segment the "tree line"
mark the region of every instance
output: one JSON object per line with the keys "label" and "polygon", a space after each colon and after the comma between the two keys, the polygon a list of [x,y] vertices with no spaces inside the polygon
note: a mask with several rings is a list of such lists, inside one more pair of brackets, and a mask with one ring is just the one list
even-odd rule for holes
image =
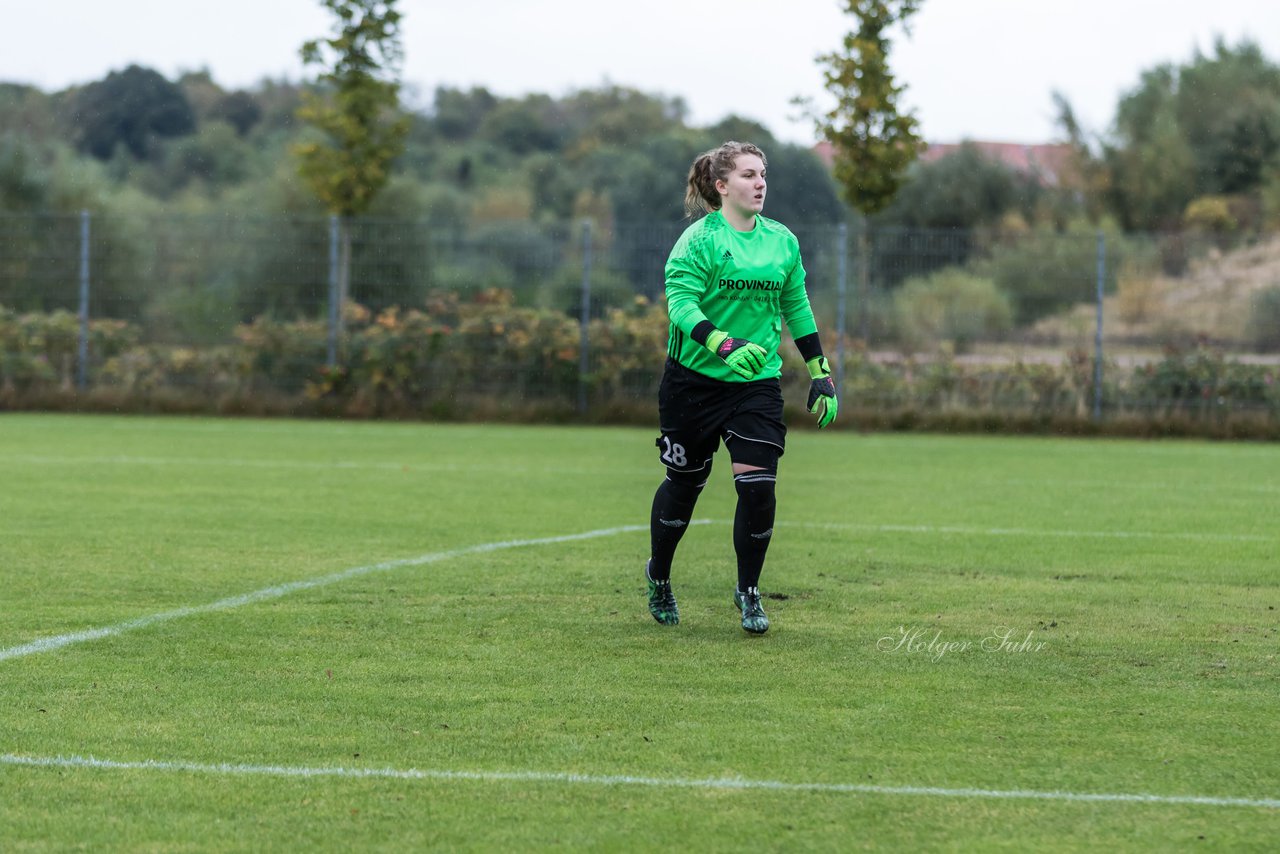
{"label": "tree line", "polygon": [[[729,137],[756,140],[770,153],[770,214],[786,222],[823,223],[850,218],[834,178],[809,147],[778,142],[766,126],[732,115],[710,126],[694,126],[680,97],[609,85],[562,95],[499,96],[484,88],[438,88],[424,107],[405,110],[404,149],[368,213],[454,227],[481,226],[495,221],[568,222],[584,217],[619,223],[678,221],[686,167],[697,153]],[[1066,187],[1047,187],[969,148],[942,160],[912,165],[892,201],[869,220],[876,225],[969,229],[1013,224],[1064,229],[1074,221],[1113,221],[1125,231],[1150,231],[1192,227],[1241,236],[1280,226],[1280,69],[1251,41],[1232,46],[1219,41],[1211,52],[1148,70],[1118,102],[1112,127],[1102,133],[1081,128],[1068,101],[1056,96],[1063,132],[1077,153]],[[96,210],[121,214],[158,212],[288,214],[322,213],[323,207],[299,181],[294,150],[315,135],[297,116],[314,84],[266,80],[251,89],[227,90],[206,71],[188,72],[171,81],[153,69],[133,65],[98,80],[50,94],[30,86],[0,83],[0,206],[6,212]]]}

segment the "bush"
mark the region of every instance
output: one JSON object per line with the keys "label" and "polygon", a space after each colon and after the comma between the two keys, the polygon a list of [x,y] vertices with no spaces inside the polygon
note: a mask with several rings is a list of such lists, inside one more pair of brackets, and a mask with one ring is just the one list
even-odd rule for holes
{"label": "bush", "polygon": [[1010,243],[997,245],[989,258],[974,265],[974,273],[995,282],[998,288],[1010,298],[1018,325],[1028,324],[1074,304],[1095,300],[1097,278],[1089,272],[1096,268],[1097,239],[1084,234],[1071,240],[1055,234],[1034,234]]}
{"label": "bush", "polygon": [[245,379],[249,393],[300,394],[319,368],[326,364],[328,333],[327,325],[323,321],[305,320],[284,323],[265,316],[236,328],[238,372]]}
{"label": "bush", "polygon": [[[565,419],[574,415],[580,392],[587,393],[589,421],[652,424],[654,395],[662,368],[667,322],[664,305],[638,298],[591,321],[586,332],[591,350],[585,377],[580,372],[581,329],[577,321],[554,309],[518,306],[511,292],[492,288],[465,300],[456,293],[433,293],[420,308],[373,311],[353,305],[348,313],[335,364],[327,364],[328,330],[323,322],[258,319],[237,329],[235,345],[216,347],[140,346],[137,328],[121,322],[94,321],[90,326],[91,385],[85,394],[73,386],[78,322],[69,312],[20,315],[0,307],[0,406],[154,411],[452,418]],[[842,424],[891,429],[945,429],[1280,438],[1280,385],[1275,367],[1228,362],[1219,352],[1202,349],[1172,352],[1161,362],[1133,370],[1106,364],[1102,394],[1106,422],[1089,420],[1094,397],[1092,359],[1080,350],[1060,364],[964,364],[948,350],[895,362],[874,361],[861,345],[844,355]],[[793,347],[784,347],[784,382],[796,427],[812,426],[796,409],[807,391],[808,378]]]}
{"label": "bush", "polygon": [[[1097,302],[1098,239],[1096,231],[1075,230],[1064,234],[1041,230],[1028,235],[995,244],[987,258],[973,263],[970,267],[975,274],[992,280],[1011,301],[1016,325],[1029,324],[1075,304]],[[1116,233],[1106,233],[1103,293],[1115,293],[1117,285],[1117,271],[1152,264],[1158,247],[1141,245]]]}
{"label": "bush", "polygon": [[123,392],[128,399],[147,401],[160,397],[182,396],[193,401],[202,401],[207,405],[235,392],[240,388],[243,374],[233,352],[227,347],[200,349],[186,347],[158,346],[135,347],[107,360],[97,378],[100,386]]}
{"label": "bush", "polygon": [[1201,196],[1189,203],[1183,212],[1183,224],[1193,231],[1204,231],[1220,236],[1232,232],[1238,227],[1238,223],[1231,210],[1229,198],[1218,195]]}
{"label": "bush", "polygon": [[630,307],[609,309],[603,317],[591,321],[588,329],[591,355],[588,380],[592,398],[613,402],[630,399],[654,400],[663,363],[661,355],[665,350],[668,325],[665,304],[653,303],[643,297],[634,297]]}
{"label": "bush", "polygon": [[[29,389],[35,386],[56,384],[66,388],[71,388],[78,356],[80,322],[78,316],[62,309],[47,313],[17,313],[0,305],[0,385],[7,389]],[[88,327],[89,380],[93,381],[98,373],[95,367],[135,346],[139,338],[138,328],[122,321],[108,320],[90,320]]]}
{"label": "bush", "polygon": [[1266,411],[1272,415],[1280,413],[1280,389],[1276,382],[1276,369],[1272,366],[1250,365],[1226,361],[1222,353],[1201,347],[1188,353],[1172,352],[1160,362],[1142,367],[1135,372],[1129,392],[1130,405],[1140,410],[1166,416],[1177,414],[1198,418],[1221,417],[1238,410]]}
{"label": "bush", "polygon": [[908,280],[894,295],[894,311],[900,339],[910,350],[933,349],[943,342],[950,342],[957,352],[963,352],[974,342],[980,340],[997,340],[1007,334],[1012,325],[1012,311],[1008,300],[991,281],[953,267],[939,271],[927,277]]}

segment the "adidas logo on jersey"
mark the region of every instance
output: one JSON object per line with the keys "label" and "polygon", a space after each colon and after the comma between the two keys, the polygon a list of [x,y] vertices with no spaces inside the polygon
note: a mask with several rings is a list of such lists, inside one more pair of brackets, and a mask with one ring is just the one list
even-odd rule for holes
{"label": "adidas logo on jersey", "polygon": [[725,250],[722,256],[722,260],[733,260],[733,256],[730,250]]}

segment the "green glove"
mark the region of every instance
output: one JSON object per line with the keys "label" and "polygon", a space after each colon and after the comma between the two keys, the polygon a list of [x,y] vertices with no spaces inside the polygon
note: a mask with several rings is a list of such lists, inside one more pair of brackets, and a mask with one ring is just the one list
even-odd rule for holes
{"label": "green glove", "polygon": [[724,360],[735,373],[747,380],[752,379],[762,371],[768,359],[768,355],[762,347],[744,339],[733,338],[723,331],[715,330],[708,335],[706,342],[707,348]]}
{"label": "green glove", "polygon": [[811,383],[807,403],[808,412],[817,414],[819,428],[824,428],[835,420],[838,410],[838,401],[828,361],[824,356],[819,356],[805,362],[811,377]]}

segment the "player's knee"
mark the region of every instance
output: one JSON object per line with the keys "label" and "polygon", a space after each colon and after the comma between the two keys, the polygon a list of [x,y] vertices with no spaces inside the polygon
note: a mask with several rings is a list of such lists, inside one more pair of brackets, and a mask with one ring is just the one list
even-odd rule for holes
{"label": "player's knee", "polygon": [[762,510],[772,509],[776,504],[776,468],[755,468],[738,473],[734,475],[735,487],[740,500],[752,508]]}
{"label": "player's knee", "polygon": [[674,498],[691,503],[695,501],[708,481],[710,467],[697,472],[684,472],[668,468],[665,485],[667,490]]}

